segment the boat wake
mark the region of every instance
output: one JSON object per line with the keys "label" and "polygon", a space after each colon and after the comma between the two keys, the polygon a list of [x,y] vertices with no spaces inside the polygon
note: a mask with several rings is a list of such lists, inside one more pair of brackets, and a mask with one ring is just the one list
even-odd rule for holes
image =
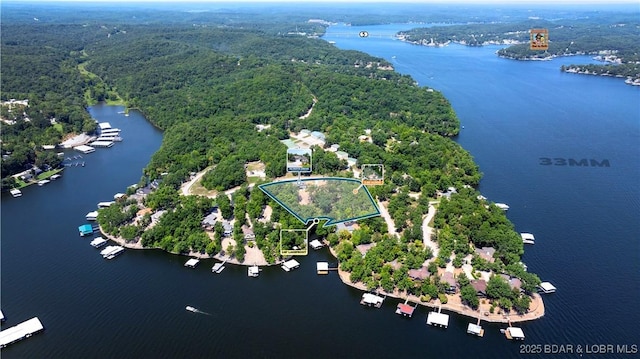
{"label": "boat wake", "polygon": [[191,306],[187,306],[185,309],[188,311],[195,313],[211,316],[211,314],[200,310]]}

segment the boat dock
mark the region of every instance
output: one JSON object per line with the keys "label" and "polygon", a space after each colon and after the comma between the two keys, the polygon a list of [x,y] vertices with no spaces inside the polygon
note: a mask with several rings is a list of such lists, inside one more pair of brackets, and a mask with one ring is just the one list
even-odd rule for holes
{"label": "boat dock", "polygon": [[394,313],[407,317],[411,318],[417,306],[417,303],[413,306],[409,305],[408,303],[408,299],[403,303],[399,303],[397,306],[396,312]]}
{"label": "boat dock", "polygon": [[40,186],[44,186],[46,184],[50,183],[50,180],[44,179],[45,180],[41,180],[37,182],[37,185]]}
{"label": "boat dock", "polygon": [[121,246],[108,246],[99,253],[103,256],[103,258],[110,260],[114,258],[123,252],[124,252],[124,248]]}
{"label": "boat dock", "polygon": [[533,234],[529,233],[520,233],[522,240],[524,244],[535,244],[535,238]]}
{"label": "boat dock", "polygon": [[429,325],[435,326],[443,328],[448,328],[449,316],[450,315],[441,313],[441,307],[439,307],[438,312],[434,311],[430,312],[428,315],[426,322]]}
{"label": "boat dock", "polygon": [[94,152],[95,152],[95,148],[90,146],[85,145],[82,145],[74,147],[74,150],[78,151],[82,153],[87,154]]}
{"label": "boat dock", "polygon": [[92,212],[88,212],[85,217],[87,221],[97,221],[98,211],[90,211]]}
{"label": "boat dock", "polygon": [[212,272],[215,273],[220,273],[225,269],[224,264],[228,261],[226,260],[220,263],[215,263],[213,267],[212,268]]}
{"label": "boat dock", "polygon": [[504,211],[506,211],[510,208],[507,204],[501,203],[495,203],[496,206]]}
{"label": "boat dock", "polygon": [[108,148],[113,146],[114,144],[114,142],[110,140],[100,139],[97,140],[89,144],[94,147],[99,147]]}
{"label": "boat dock", "polygon": [[321,249],[324,245],[323,243],[316,239],[314,239],[309,243],[311,247],[315,250]]}
{"label": "boat dock", "polygon": [[370,306],[372,306],[376,308],[381,308],[382,305],[384,301],[385,297],[381,297],[375,294],[371,293],[364,293],[360,302],[361,305]]}
{"label": "boat dock", "polygon": [[51,176],[50,177],[51,180],[55,180],[63,176],[59,174],[55,174]]}
{"label": "boat dock", "polygon": [[294,259],[292,259],[287,261],[282,264],[281,268],[287,272],[288,272],[299,267],[300,265],[301,264]]}
{"label": "boat dock", "polygon": [[480,319],[479,317],[476,324],[472,323],[469,323],[467,329],[467,333],[470,334],[475,335],[479,337],[483,337],[484,333],[484,329],[480,325]]}
{"label": "boat dock", "polygon": [[194,268],[197,266],[200,260],[199,259],[191,258],[193,259],[189,259],[184,265],[185,267]]}
{"label": "boat dock", "polygon": [[543,282],[538,285],[538,290],[543,293],[547,294],[556,292],[556,287],[549,282]]}
{"label": "boat dock", "polygon": [[22,196],[22,192],[18,189],[12,189],[11,188],[10,193],[13,197],[18,197]]}
{"label": "boat dock", "polygon": [[94,229],[92,225],[90,224],[85,224],[78,227],[78,228],[80,236],[84,236],[92,234],[94,231]]}
{"label": "boat dock", "polygon": [[37,317],[34,317],[24,322],[0,332],[0,348],[3,348],[10,344],[14,343],[23,339],[31,337],[32,335],[41,331],[45,328]]}
{"label": "boat dock", "polygon": [[248,267],[248,276],[251,277],[257,277],[259,276],[259,272],[260,270],[258,266],[257,265],[253,265],[253,266]]}
{"label": "boat dock", "polygon": [[524,340],[525,337],[523,332],[521,328],[509,326],[504,332],[505,335],[507,339],[512,340]]}
{"label": "boat dock", "polygon": [[329,273],[329,266],[328,262],[317,262],[317,274],[320,275],[325,275]]}
{"label": "boat dock", "polygon": [[98,209],[105,208],[109,207],[115,203],[114,201],[106,201],[102,202],[99,202],[97,205]]}
{"label": "boat dock", "polygon": [[90,245],[94,247],[95,248],[99,248],[105,245],[108,241],[105,239],[101,237],[97,237],[90,242]]}

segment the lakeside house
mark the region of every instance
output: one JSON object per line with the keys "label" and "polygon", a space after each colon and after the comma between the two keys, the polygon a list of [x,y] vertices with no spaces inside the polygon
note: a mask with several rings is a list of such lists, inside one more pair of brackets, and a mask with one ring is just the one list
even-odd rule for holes
{"label": "lakeside house", "polygon": [[479,255],[478,256],[491,263],[495,261],[494,255],[496,250],[492,247],[483,247],[481,248],[475,248],[475,252]]}
{"label": "lakeside house", "polygon": [[476,290],[476,294],[481,297],[486,297],[487,283],[485,280],[481,279],[479,280],[472,280],[470,281],[470,285]]}
{"label": "lakeside house", "polygon": [[216,212],[212,212],[205,216],[201,222],[201,224],[202,228],[206,231],[213,231],[215,225],[217,221],[217,217],[218,217]]}
{"label": "lakeside house", "polygon": [[427,267],[423,266],[419,269],[410,269],[408,272],[408,276],[413,279],[418,280],[424,280],[430,277],[430,273],[427,268]]}
{"label": "lakeside house", "polygon": [[252,229],[245,225],[244,224],[241,228],[244,238],[245,241],[251,241],[255,240],[256,237],[254,233],[253,229]]}
{"label": "lakeside house", "polygon": [[357,250],[361,253],[362,257],[365,257],[367,252],[376,245],[374,244],[376,243],[369,243],[367,244],[361,244],[357,246],[356,245],[356,250]]}
{"label": "lakeside house", "polygon": [[440,278],[441,283],[445,283],[448,285],[444,291],[448,294],[455,294],[457,289],[457,283],[455,278],[453,272],[445,271],[441,277],[441,280]]}

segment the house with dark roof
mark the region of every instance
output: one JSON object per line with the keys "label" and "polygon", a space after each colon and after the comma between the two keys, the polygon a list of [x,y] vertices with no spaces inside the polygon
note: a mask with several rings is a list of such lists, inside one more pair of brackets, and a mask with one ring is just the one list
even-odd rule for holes
{"label": "house with dark roof", "polygon": [[418,269],[410,269],[408,272],[408,276],[413,279],[419,280],[423,280],[429,278],[430,274],[430,273],[427,268],[427,267],[422,266],[424,267],[422,267]]}
{"label": "house with dark roof", "polygon": [[487,283],[485,280],[479,279],[481,280],[472,280],[471,279],[470,284],[476,291],[477,295],[482,297],[486,297]]}
{"label": "house with dark roof", "polygon": [[441,277],[440,279],[441,283],[445,283],[449,286],[444,291],[448,294],[454,294],[456,291],[457,287],[457,283],[452,272],[446,271],[445,271]]}

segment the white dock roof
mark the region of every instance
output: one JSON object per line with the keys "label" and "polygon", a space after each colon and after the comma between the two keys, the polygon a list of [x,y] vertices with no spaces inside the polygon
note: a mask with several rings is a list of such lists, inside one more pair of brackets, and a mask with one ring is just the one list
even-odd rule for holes
{"label": "white dock roof", "polygon": [[0,347],[3,347],[26,337],[29,335],[44,329],[42,324],[37,317],[28,320],[13,327],[7,329],[0,332]]}
{"label": "white dock roof", "polygon": [[329,266],[328,262],[317,262],[317,271],[319,272],[324,271],[328,271],[329,267]]}
{"label": "white dock roof", "polygon": [[367,303],[368,304],[373,304],[382,303],[384,300],[385,299],[381,297],[370,293],[364,293],[362,298],[363,302]]}
{"label": "white dock roof", "polygon": [[449,319],[449,315],[441,313],[435,312],[430,312],[428,315],[427,320],[427,324],[432,325],[437,325],[447,327]]}
{"label": "white dock roof", "polygon": [[517,339],[524,338],[525,336],[521,328],[517,327],[508,327],[507,330],[511,336],[512,338]]}
{"label": "white dock roof", "polygon": [[101,130],[110,129],[111,127],[111,126],[109,122],[102,122],[98,124],[98,125]]}
{"label": "white dock roof", "polygon": [[191,267],[195,267],[199,262],[199,259],[191,258],[193,259],[189,259],[185,264],[185,266]]}
{"label": "white dock roof", "polygon": [[543,291],[547,292],[551,292],[556,290],[556,287],[554,286],[549,282],[541,282],[539,286]]}
{"label": "white dock roof", "polygon": [[470,333],[477,335],[481,335],[480,334],[482,331],[482,327],[478,325],[473,323],[469,323],[468,325],[467,332]]}
{"label": "white dock roof", "polygon": [[95,148],[85,145],[81,145],[79,146],[75,146],[74,149],[85,154],[90,153],[95,151]]}
{"label": "white dock roof", "polygon": [[321,242],[319,240],[315,239],[309,243],[313,249],[318,249],[322,247],[323,246]]}
{"label": "white dock roof", "polygon": [[300,265],[299,262],[294,259],[292,259],[283,263],[283,266],[288,268],[291,269],[298,267]]}
{"label": "white dock roof", "polygon": [[529,240],[534,241],[535,239],[533,234],[524,232],[520,234],[523,240]]}

